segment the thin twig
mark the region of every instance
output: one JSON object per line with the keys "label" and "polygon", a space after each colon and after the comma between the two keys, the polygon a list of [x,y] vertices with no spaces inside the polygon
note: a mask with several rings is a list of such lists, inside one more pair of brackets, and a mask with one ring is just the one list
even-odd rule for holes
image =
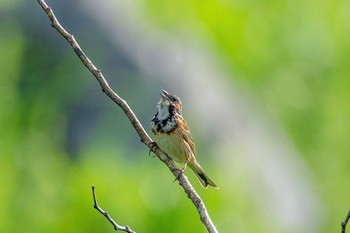
{"label": "thin twig", "polygon": [[200,219],[207,229],[209,233],[214,233],[218,232],[207,211],[203,202],[186,177],[169,157],[159,148],[154,146],[152,139],[148,135],[139,121],[125,100],[118,96],[110,87],[108,83],[100,71],[95,66],[85,54],[75,39],[73,35],[66,31],[60,24],[51,8],[46,4],[44,0],[37,0],[49,18],[53,27],[67,40],[79,58],[82,62],[94,76],[97,80],[102,88],[102,91],[123,110],[134,128],[139,135],[142,142],[157,155],[157,156],[169,169],[178,179],[179,183],[196,208],[200,216]]}
{"label": "thin twig", "polygon": [[136,233],[136,232],[132,230],[129,226],[122,226],[117,224],[107,212],[100,207],[99,207],[96,196],[95,190],[95,186],[92,186],[92,191],[94,203],[94,208],[100,212],[114,227],[114,228],[117,232],[118,230],[123,231],[130,233]]}
{"label": "thin twig", "polygon": [[346,227],[348,222],[350,218],[350,208],[348,212],[348,213],[345,219],[341,224],[342,230],[341,232],[344,233],[346,232]]}

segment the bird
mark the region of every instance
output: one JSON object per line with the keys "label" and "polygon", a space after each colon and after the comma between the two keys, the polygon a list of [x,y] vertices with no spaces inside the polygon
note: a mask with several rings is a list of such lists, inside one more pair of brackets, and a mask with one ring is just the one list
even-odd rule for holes
{"label": "bird", "polygon": [[180,99],[177,95],[169,94],[167,91],[163,90],[160,94],[161,98],[157,105],[157,111],[151,121],[151,130],[154,136],[156,145],[171,158],[178,163],[184,164],[184,168],[181,169],[181,175],[185,170],[188,165],[192,170],[203,187],[206,188],[210,186],[216,189],[219,188],[209,177],[196,159],[196,151],[195,144],[187,123],[182,115],[182,104]]}

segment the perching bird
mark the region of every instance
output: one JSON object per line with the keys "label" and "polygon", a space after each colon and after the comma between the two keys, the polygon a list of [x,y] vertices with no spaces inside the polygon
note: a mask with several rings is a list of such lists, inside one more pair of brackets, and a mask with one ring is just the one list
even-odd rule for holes
{"label": "perching bird", "polygon": [[207,175],[196,159],[195,145],[188,126],[182,115],[182,105],[179,97],[168,93],[162,89],[161,98],[157,106],[157,112],[151,121],[151,130],[155,137],[155,141],[160,148],[175,161],[181,163],[185,164],[183,171],[185,170],[187,165],[191,168],[203,187],[206,188],[210,185],[215,188],[219,188]]}

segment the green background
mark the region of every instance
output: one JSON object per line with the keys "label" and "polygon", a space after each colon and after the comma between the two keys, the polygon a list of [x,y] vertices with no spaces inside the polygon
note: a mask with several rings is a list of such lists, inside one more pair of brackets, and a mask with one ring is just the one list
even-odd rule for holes
{"label": "green background", "polygon": [[[91,186],[95,184],[101,207],[107,210],[118,223],[130,226],[138,232],[205,232],[194,208],[165,166],[156,159],[148,156],[148,149],[144,146],[120,109],[102,93],[98,84],[77,58],[63,38],[51,28],[49,20],[36,1],[0,1],[0,8],[0,210],[0,232],[112,232],[113,228],[93,207]],[[314,216],[305,216],[310,228],[303,226],[287,227],[265,208],[258,205],[260,196],[265,195],[259,188],[248,184],[255,171],[236,164],[235,172],[228,174],[230,168],[224,165],[228,159],[223,156],[216,159],[203,156],[201,160],[211,177],[221,186],[220,190],[203,190],[189,171],[188,176],[205,202],[214,221],[221,232],[340,232],[340,223],[348,212],[350,196],[350,77],[350,2],[341,0],[325,1],[298,0],[294,1],[191,1],[176,1],[142,0],[128,7],[137,8],[140,15],[162,40],[178,41],[182,36],[190,40],[189,46],[200,50],[205,50],[225,69],[227,89],[231,85],[248,94],[262,116],[273,119],[273,127],[285,134],[288,142],[298,153],[307,171],[307,179],[316,200]],[[111,85],[131,106],[147,130],[162,88],[168,85],[166,80],[146,72],[138,67],[137,62],[113,44],[91,16],[81,6],[85,1],[50,3],[64,26],[74,35],[92,61],[100,68]],[[216,151],[197,135],[196,143],[199,151]],[[196,118],[195,113],[189,107],[185,111],[193,123]],[[135,43],[142,42],[144,38],[135,38]],[[201,131],[193,127],[195,136]],[[200,119],[196,126],[201,127]]]}

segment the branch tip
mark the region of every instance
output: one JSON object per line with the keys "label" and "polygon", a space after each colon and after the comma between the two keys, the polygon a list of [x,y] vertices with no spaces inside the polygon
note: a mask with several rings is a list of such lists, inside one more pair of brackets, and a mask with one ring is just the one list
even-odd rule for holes
{"label": "branch tip", "polygon": [[109,214],[108,212],[104,210],[98,205],[96,196],[95,187],[96,186],[92,186],[92,191],[94,204],[94,208],[104,216],[113,226],[116,231],[118,231],[118,230],[130,233],[136,233],[136,232],[132,230],[129,226],[122,226],[117,224],[114,220]]}
{"label": "branch tip", "polygon": [[342,231],[340,232],[345,233],[346,231],[346,227],[348,222],[350,218],[350,208],[348,212],[348,213],[345,219],[343,219],[345,220],[341,222]]}

